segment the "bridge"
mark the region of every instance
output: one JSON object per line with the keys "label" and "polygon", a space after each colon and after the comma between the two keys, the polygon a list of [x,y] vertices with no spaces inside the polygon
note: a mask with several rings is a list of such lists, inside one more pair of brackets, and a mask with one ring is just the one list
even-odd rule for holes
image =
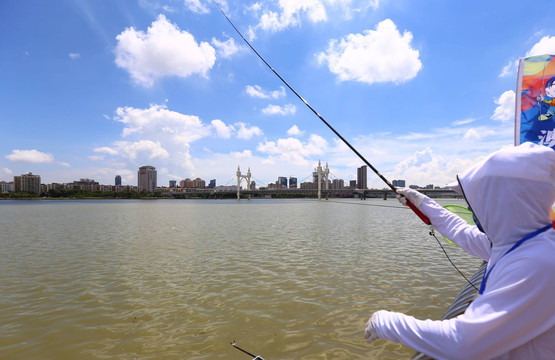
{"label": "bridge", "polygon": [[[171,189],[166,189],[166,194],[174,198],[201,198],[205,199],[226,198],[231,198],[235,193],[237,199],[254,197],[259,198],[312,198],[316,197],[319,199],[332,197],[337,198],[358,198],[362,199],[371,198],[394,198],[396,194],[390,188],[378,189],[354,189],[350,188],[336,189],[329,189],[329,178],[330,172],[327,162],[324,168],[319,161],[314,173],[309,177],[314,177],[316,184],[304,189],[301,183],[301,188],[267,188],[251,189],[251,182],[252,175],[249,167],[247,174],[243,174],[238,166],[235,177],[231,181],[236,180],[236,186],[225,186],[217,188],[205,189],[180,189],[176,192]],[[421,192],[428,196],[436,198],[440,197],[451,198],[461,196],[449,189],[417,189]],[[244,179],[246,182],[246,189],[242,189],[241,184]]]}
{"label": "bridge", "polygon": [[[248,199],[255,198],[318,198],[318,189],[268,189],[244,190],[240,190],[240,198]],[[356,189],[332,189],[330,190],[321,190],[321,197],[326,199],[331,198],[359,198],[362,200],[369,198],[380,198],[384,199],[391,198],[395,198],[395,195],[391,189],[368,189],[364,190]],[[216,199],[235,198],[237,193],[234,189],[219,190],[215,189],[189,189],[185,192],[173,193],[167,194],[173,198],[184,199]],[[458,193],[448,189],[416,189],[420,192],[432,198],[463,198]]]}

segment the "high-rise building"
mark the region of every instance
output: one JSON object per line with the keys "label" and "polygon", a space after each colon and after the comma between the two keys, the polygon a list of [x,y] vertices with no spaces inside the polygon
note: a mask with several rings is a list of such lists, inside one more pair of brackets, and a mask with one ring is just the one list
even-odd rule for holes
{"label": "high-rise building", "polygon": [[14,176],[14,192],[22,192],[35,193],[40,194],[41,190],[41,180],[40,175],[33,175],[30,171],[28,174],[24,174],[20,176]]}
{"label": "high-rise building", "polygon": [[356,180],[350,180],[349,185],[350,188],[352,189],[356,189]]}
{"label": "high-rise building", "polygon": [[406,187],[406,181],[404,180],[393,180],[392,183],[393,186],[398,187]]}
{"label": "high-rise building", "polygon": [[177,184],[177,181],[175,180],[169,180],[169,187],[171,188],[175,188]]}
{"label": "high-rise building", "polygon": [[295,177],[290,177],[289,180],[289,188],[292,189],[297,189],[297,178]]}
{"label": "high-rise building", "polygon": [[285,188],[286,190],[287,186],[287,177],[278,177],[278,179],[276,184],[278,187]]}
{"label": "high-rise building", "polygon": [[367,189],[367,166],[365,165],[357,169],[357,188],[362,190]]}
{"label": "high-rise building", "polygon": [[152,166],[143,166],[139,168],[138,175],[138,191],[141,192],[145,191],[146,192],[154,192],[157,186],[157,175],[156,168]]}
{"label": "high-rise building", "polygon": [[210,180],[208,187],[211,188],[215,188],[216,186],[216,179],[211,179],[213,180]]}
{"label": "high-rise building", "polygon": [[115,180],[115,186],[121,186],[122,184],[121,180],[121,176],[120,175],[116,175]]}

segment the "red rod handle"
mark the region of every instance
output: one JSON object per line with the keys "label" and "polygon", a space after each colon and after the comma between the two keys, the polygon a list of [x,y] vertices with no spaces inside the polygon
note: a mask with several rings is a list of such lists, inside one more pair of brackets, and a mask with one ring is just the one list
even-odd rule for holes
{"label": "red rod handle", "polygon": [[427,225],[431,225],[431,221],[413,204],[412,204],[407,198],[406,203],[417,216]]}

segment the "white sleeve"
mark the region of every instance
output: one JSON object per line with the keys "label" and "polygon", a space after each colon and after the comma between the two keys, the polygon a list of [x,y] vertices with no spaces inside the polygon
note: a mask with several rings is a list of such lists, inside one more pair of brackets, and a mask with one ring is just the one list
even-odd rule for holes
{"label": "white sleeve", "polygon": [[430,320],[419,320],[407,315],[382,310],[375,313],[373,318],[379,338],[402,343],[429,356],[439,359],[488,359],[505,354],[522,346],[533,346],[534,350],[546,352],[553,355],[555,351],[555,343],[540,340],[542,336],[555,331],[555,283],[551,279],[555,266],[552,260],[553,252],[553,245],[541,246],[533,251],[524,251],[515,256],[502,259],[491,274],[485,293],[477,298],[463,314],[453,319],[436,321]]}
{"label": "white sleeve", "polygon": [[430,198],[425,198],[419,208],[430,220],[433,227],[439,231],[443,235],[463,248],[468,253],[487,261],[489,260],[491,252],[491,244],[486,235],[479,230],[476,226],[470,225],[463,219],[451,212],[445,209]]}

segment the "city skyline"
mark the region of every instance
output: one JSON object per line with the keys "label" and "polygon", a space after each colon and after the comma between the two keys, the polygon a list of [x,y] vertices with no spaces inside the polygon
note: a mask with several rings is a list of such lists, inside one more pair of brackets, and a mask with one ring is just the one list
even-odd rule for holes
{"label": "city skyline", "polygon": [[[120,174],[114,177],[113,185],[109,184],[102,184],[93,179],[85,178],[80,178],[71,182],[56,182],[46,183],[42,182],[40,174],[33,174],[32,172],[13,177],[13,181],[0,180],[1,184],[13,184],[13,188],[2,188],[3,191],[22,191],[22,185],[24,182],[33,183],[32,188],[40,188],[41,185],[73,185],[100,186],[131,187],[136,188],[138,192],[153,192],[157,188],[169,188],[173,187],[182,188],[209,188],[230,186],[230,184],[217,184],[215,179],[210,180],[208,186],[206,186],[206,180],[198,178],[194,179],[186,178],[178,182],[177,180],[169,180],[168,185],[157,185],[157,172],[155,167],[150,165],[140,166],[137,172],[136,184],[122,184]],[[323,174],[321,180],[323,184],[327,178],[330,189],[339,189],[351,187],[358,189],[369,189],[366,182],[363,178],[367,166],[363,166],[357,169],[357,180],[346,180],[350,185],[345,185],[345,179],[329,178],[329,172]],[[294,189],[310,183],[316,184],[318,179],[317,170],[312,173],[312,181],[299,181],[297,177],[293,176],[288,177],[278,176],[276,182],[261,183],[257,184],[254,180],[248,186],[253,186],[261,188],[274,186]],[[405,186],[405,180],[400,179],[396,179],[391,182],[395,186]],[[422,186],[414,184],[410,186],[420,187]],[[232,179],[231,183],[236,181],[236,179]],[[433,185],[427,184],[428,188]],[[362,181],[361,185],[358,181]]]}
{"label": "city skyline", "polygon": [[[187,178],[216,179],[220,185],[229,182],[238,166],[251,168],[257,181],[274,181],[277,176],[307,177],[320,159],[328,162],[333,175],[346,181],[357,178],[356,169],[364,164],[248,49],[211,0],[143,0],[109,3],[86,0],[74,2],[34,2],[32,7],[19,2],[2,2],[0,14],[2,63],[0,67],[0,182],[28,172],[40,174],[46,183],[89,177],[108,184],[119,174],[123,183],[134,183],[138,166],[155,163],[161,185]],[[475,2],[426,2],[361,0],[343,1],[248,1],[228,0],[220,3],[237,27],[280,74],[387,179],[404,179],[410,184],[446,184],[455,180],[455,175],[497,149],[513,146],[516,75],[516,60],[535,54],[555,53],[555,36],[547,0],[529,3],[514,0]],[[369,172],[368,187],[383,187],[381,179]]]}

